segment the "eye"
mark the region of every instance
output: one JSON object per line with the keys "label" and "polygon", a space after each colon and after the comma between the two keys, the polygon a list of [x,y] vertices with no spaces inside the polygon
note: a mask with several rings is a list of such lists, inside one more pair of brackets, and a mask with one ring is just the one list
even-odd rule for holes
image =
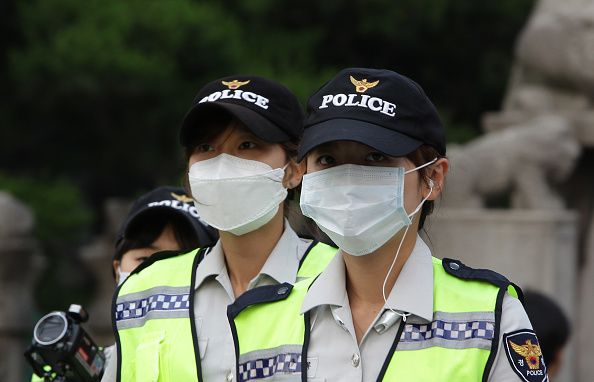
{"label": "eye", "polygon": [[244,141],[246,142],[242,142],[239,146],[239,149],[244,150],[248,149],[252,149],[256,147],[256,145],[254,142],[248,141]]}
{"label": "eye", "polygon": [[329,155],[322,155],[318,157],[316,161],[321,165],[326,166],[331,166],[335,164],[336,164],[336,162],[335,158]]}
{"label": "eye", "polygon": [[371,152],[373,153],[369,153],[365,158],[366,161],[373,162],[377,162],[382,161],[386,159],[386,157],[384,154],[377,152]]}
{"label": "eye", "polygon": [[204,152],[213,151],[214,149],[215,148],[211,145],[207,143],[203,143],[197,145],[194,150],[196,152],[202,153]]}
{"label": "eye", "polygon": [[141,257],[137,257],[136,260],[139,262],[143,262],[145,261],[150,257],[146,256],[139,256]]}

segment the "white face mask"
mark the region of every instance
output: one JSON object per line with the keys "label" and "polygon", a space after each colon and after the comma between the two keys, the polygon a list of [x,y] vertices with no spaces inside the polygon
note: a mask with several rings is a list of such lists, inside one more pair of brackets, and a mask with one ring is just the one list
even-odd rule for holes
{"label": "white face mask", "polygon": [[120,267],[119,265],[117,270],[118,280],[118,286],[120,286],[129,276],[131,272],[122,272]]}
{"label": "white face mask", "polygon": [[322,231],[326,233],[340,249],[351,255],[358,256],[369,254],[383,245],[404,227],[411,224],[411,217],[418,212],[431,193],[433,188],[430,181],[430,192],[410,215],[404,209],[404,175],[433,163],[438,159],[434,160],[416,168],[405,172],[404,167],[378,167],[347,164],[304,175],[300,203],[303,214],[313,219]]}
{"label": "white face mask", "polygon": [[282,182],[286,166],[282,168],[274,169],[268,165],[258,161],[248,160],[225,154],[221,154],[214,158],[194,163],[189,170],[189,181],[196,208],[202,219],[217,229],[239,235],[254,231],[270,221],[277,212],[280,204],[287,197],[287,191]]}

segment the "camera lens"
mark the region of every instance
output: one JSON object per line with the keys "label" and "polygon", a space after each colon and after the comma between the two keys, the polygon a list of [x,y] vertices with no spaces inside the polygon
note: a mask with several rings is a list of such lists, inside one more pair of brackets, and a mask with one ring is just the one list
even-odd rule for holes
{"label": "camera lens", "polygon": [[35,341],[42,345],[50,345],[56,343],[64,337],[68,327],[68,322],[64,312],[51,312],[40,319],[37,323],[34,329],[34,337]]}

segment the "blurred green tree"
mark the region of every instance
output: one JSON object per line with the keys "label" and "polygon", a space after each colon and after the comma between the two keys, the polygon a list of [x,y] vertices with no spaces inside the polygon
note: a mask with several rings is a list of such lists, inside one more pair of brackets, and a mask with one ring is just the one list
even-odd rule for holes
{"label": "blurred green tree", "polygon": [[152,186],[153,182],[170,182],[179,168],[176,134],[177,127],[197,88],[213,76],[226,74],[234,68],[233,64],[238,58],[239,31],[233,22],[215,5],[197,4],[189,0],[153,1],[124,1],[114,0],[81,2],[74,0],[46,0],[21,4],[22,25],[27,45],[10,56],[11,77],[14,87],[12,101],[12,128],[2,130],[0,149],[3,166],[14,172],[18,171],[42,178],[62,174],[75,180],[94,203],[109,195],[128,195],[139,188]]}
{"label": "blurred green tree", "polygon": [[182,171],[176,139],[177,127],[196,90],[210,79],[232,73],[256,73],[278,79],[295,91],[302,101],[342,66],[366,66],[392,68],[418,80],[441,110],[452,139],[465,140],[478,134],[477,123],[482,111],[498,108],[510,67],[513,42],[532,5],[533,0],[504,0],[484,4],[462,0],[355,0],[299,1],[172,0],[168,1],[112,0],[80,2],[75,0],[46,0],[20,3],[19,22],[23,44],[10,52],[8,66],[12,92],[8,105],[9,117],[1,117],[10,127],[0,132],[0,161],[4,170],[45,177],[63,174],[75,180],[95,205],[109,195],[127,195],[160,183],[176,181]]}
{"label": "blurred green tree", "polygon": [[[447,124],[449,139],[460,142],[478,136],[480,115],[485,111],[498,109],[507,83],[513,55],[513,44],[533,5],[535,0],[503,0],[491,2],[476,2],[465,0],[327,0],[323,1],[303,0],[298,2],[265,0],[242,1],[224,0],[227,9],[243,23],[245,29],[254,32],[248,43],[256,46],[263,41],[272,43],[263,45],[264,53],[259,57],[279,67],[293,68],[300,72],[313,68],[311,77],[317,80],[320,76],[326,80],[339,68],[361,66],[393,69],[414,79],[420,83],[438,107]],[[319,81],[304,91],[309,94],[324,82]],[[296,61],[299,65],[291,66]]]}

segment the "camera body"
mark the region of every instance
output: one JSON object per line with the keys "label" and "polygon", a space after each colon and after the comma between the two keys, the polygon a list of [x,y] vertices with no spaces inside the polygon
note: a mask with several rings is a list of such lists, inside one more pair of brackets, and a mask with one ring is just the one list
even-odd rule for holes
{"label": "camera body", "polygon": [[40,319],[35,326],[33,333],[33,340],[31,345],[24,354],[26,359],[34,369],[35,374],[47,381],[89,382],[100,381],[105,365],[105,355],[80,324],[88,320],[88,313],[79,305],[72,304],[67,312],[55,311],[49,313]]}

